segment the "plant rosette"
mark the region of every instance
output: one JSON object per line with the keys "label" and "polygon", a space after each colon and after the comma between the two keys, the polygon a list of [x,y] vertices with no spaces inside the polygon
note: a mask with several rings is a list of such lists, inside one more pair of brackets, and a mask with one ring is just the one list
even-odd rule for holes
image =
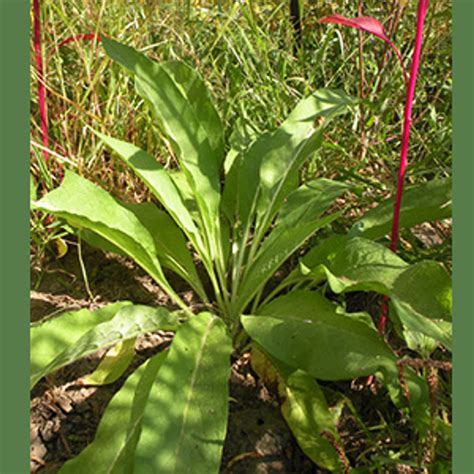
{"label": "plant rosette", "polygon": [[[101,36],[107,55],[134,75],[136,91],[155,114],[158,126],[171,144],[180,169],[169,171],[138,146],[94,131],[107,147],[145,183],[157,202],[126,204],[70,170],[59,187],[34,203],[34,207],[67,222],[83,240],[99,248],[128,256],[147,272],[175,303],[176,310],[119,302],[94,312],[84,310],[66,314],[31,328],[31,386],[47,374],[105,347],[110,349],[91,382],[110,383],[122,375],[132,359],[136,337],[155,330],[176,331],[170,349],[151,358],[129,377],[105,410],[94,441],[75,458],[68,461],[59,472],[218,473],[227,426],[231,355],[250,345],[276,370],[285,399],[282,412],[303,451],[321,468],[348,472],[347,460],[337,451],[338,429],[317,381],[347,380],[374,374],[384,383],[394,403],[411,414],[413,425],[420,437],[426,437],[430,425],[429,396],[426,381],[408,366],[400,382],[398,359],[366,313],[350,313],[326,297],[328,289],[337,294],[370,290],[390,297],[394,310],[389,313],[394,326],[409,347],[428,357],[436,347],[451,348],[451,280],[440,264],[428,260],[410,265],[379,243],[390,226],[393,201],[386,201],[356,222],[349,234],[320,239],[276,287],[268,285],[287,261],[323,228],[328,229],[341,212],[330,212],[334,201],[351,188],[347,183],[322,178],[300,184],[299,169],[321,146],[325,129],[341,114],[347,113],[357,103],[340,90],[319,89],[299,102],[280,127],[257,138],[246,147],[226,148],[222,123],[199,74],[182,62],[155,62],[127,46]],[[400,226],[409,226],[449,215],[450,182],[444,181],[409,189],[400,211]],[[207,310],[194,315],[165,275],[164,267],[184,279]],[[208,276],[201,279],[195,265],[198,260]],[[430,202],[417,198],[430,191]],[[323,435],[329,432],[336,445]]]}

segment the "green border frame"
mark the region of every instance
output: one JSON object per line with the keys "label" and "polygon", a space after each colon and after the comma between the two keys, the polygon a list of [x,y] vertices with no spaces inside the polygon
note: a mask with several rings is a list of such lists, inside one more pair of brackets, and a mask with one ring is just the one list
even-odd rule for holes
{"label": "green border frame", "polygon": [[0,203],[2,228],[0,232],[0,382],[0,474],[29,473],[29,395],[28,391],[29,345],[28,331],[29,317],[29,170],[29,0],[0,0],[0,115]]}
{"label": "green border frame", "polygon": [[453,245],[453,273],[454,343],[453,401],[453,474],[474,474],[474,410],[474,372],[473,368],[474,354],[473,338],[474,334],[474,253],[473,249],[474,237],[474,190],[473,186],[474,170],[474,142],[473,138],[474,114],[474,97],[473,93],[474,75],[473,57],[474,43],[473,27],[474,19],[474,2],[470,0],[453,0],[453,61],[454,73],[453,108],[454,112],[453,125],[454,178]]}
{"label": "green border frame", "polygon": [[[1,221],[4,227],[0,232],[0,384],[0,455],[0,474],[29,473],[28,425],[29,419],[28,371],[29,261],[28,255],[29,243],[28,195],[29,191],[28,163],[29,121],[29,0],[0,0],[0,109],[0,197]],[[474,0],[453,0],[454,134],[454,277],[454,328],[455,340],[454,363],[454,438],[453,473],[458,474],[474,474],[474,379],[473,363],[474,359],[474,301],[472,297],[474,280],[474,208],[474,136],[472,129],[474,122],[474,68],[472,58],[474,47]]]}

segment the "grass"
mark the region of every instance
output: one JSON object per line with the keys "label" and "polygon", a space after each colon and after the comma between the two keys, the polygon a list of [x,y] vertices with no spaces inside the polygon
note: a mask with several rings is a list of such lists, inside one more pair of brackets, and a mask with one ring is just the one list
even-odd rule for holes
{"label": "grass", "polygon": [[[306,10],[304,25],[304,49],[296,58],[293,54],[293,37],[288,18],[287,2],[262,2],[261,6],[249,6],[244,2],[222,2],[222,13],[208,1],[186,9],[186,2],[152,2],[143,0],[124,2],[75,0],[47,1],[43,2],[43,52],[45,59],[45,80],[48,91],[48,109],[53,155],[51,167],[40,171],[39,147],[33,146],[35,175],[50,185],[55,183],[55,168],[60,164],[111,184],[114,188],[132,185],[126,175],[123,182],[114,182],[113,172],[105,176],[104,156],[100,143],[84,128],[86,124],[118,137],[129,139],[151,150],[165,162],[171,165],[166,148],[162,145],[149,113],[134,93],[131,78],[116,66],[111,67],[100,46],[92,42],[71,43],[58,50],[57,45],[66,37],[81,33],[102,32],[140,49],[156,59],[181,59],[195,67],[205,78],[229,131],[239,119],[259,131],[275,127],[301,97],[318,87],[340,87],[355,96],[360,96],[358,33],[333,26],[316,24],[317,19],[333,11],[330,4],[317,2]],[[392,189],[394,172],[397,163],[404,94],[399,66],[391,55],[382,66],[385,49],[383,42],[367,37],[364,41],[365,100],[363,126],[359,114],[340,124],[329,136],[324,152],[306,167],[305,174],[345,174],[354,180],[359,175],[381,188]],[[410,175],[414,180],[449,173],[451,162],[450,145],[450,10],[447,2],[435,2],[430,10],[414,120],[415,124],[410,157]],[[414,6],[405,7],[393,37],[405,55],[411,50],[414,25]],[[388,22],[393,7],[386,2],[367,1],[363,11]],[[37,101],[33,93],[31,130],[34,143],[40,143]],[[357,13],[355,2],[342,1],[333,7],[349,17]],[[369,145],[362,156],[361,126],[366,130]],[[32,91],[36,90],[34,66],[32,62]],[[118,175],[123,175],[123,170],[111,162]]]}
{"label": "grass", "polygon": [[[328,133],[324,147],[302,170],[302,180],[322,176],[349,180],[357,186],[350,215],[356,214],[394,192],[398,164],[405,92],[399,64],[381,41],[364,36],[362,63],[359,54],[359,32],[332,25],[318,25],[318,18],[336,12],[350,17],[357,15],[357,1],[306,2],[303,30],[304,49],[295,54],[287,1],[237,2],[179,2],[144,0],[129,2],[122,0],[43,0],[42,6],[43,50],[51,155],[47,167],[43,161],[37,99],[37,79],[33,60],[31,68],[31,171],[39,196],[58,185],[61,168],[71,168],[124,199],[146,200],[149,196],[134,176],[107,152],[86,126],[90,126],[115,137],[133,142],[154,154],[166,166],[173,167],[175,162],[148,109],[134,91],[131,77],[107,59],[100,45],[95,42],[71,43],[58,49],[56,45],[71,35],[101,32],[141,50],[157,60],[180,59],[195,67],[205,79],[226,127],[228,141],[239,139],[235,130],[261,131],[275,128],[302,97],[319,87],[341,88],[352,95],[363,98],[363,107],[351,116],[336,121]],[[451,174],[451,2],[433,1],[430,6],[414,110],[407,183],[415,183]],[[404,55],[408,67],[414,38],[416,2],[365,0],[362,11],[381,20]],[[388,427],[394,430],[392,440],[403,439],[403,429],[395,427],[390,411],[380,414],[380,426],[369,426],[368,453],[358,450],[353,456],[364,462],[379,455],[382,466],[384,457],[415,459],[417,446],[408,445],[405,452],[382,442]],[[50,224],[34,213],[32,220],[32,253],[34,261],[40,262],[52,241],[68,234],[57,222]],[[424,249],[408,230],[402,233],[401,256],[409,260],[432,257],[450,264],[451,252],[449,232],[443,244],[433,249]],[[440,405],[449,408],[450,401],[441,398]]]}

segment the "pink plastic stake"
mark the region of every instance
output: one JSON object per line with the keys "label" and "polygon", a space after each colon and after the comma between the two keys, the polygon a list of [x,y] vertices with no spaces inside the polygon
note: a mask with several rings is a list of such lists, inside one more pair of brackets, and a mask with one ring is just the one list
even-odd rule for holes
{"label": "pink plastic stake", "polygon": [[[397,186],[397,190],[394,208],[391,236],[391,243],[390,247],[393,252],[397,251],[399,232],[399,218],[404,185],[404,180],[406,171],[411,123],[412,110],[418,72],[420,61],[423,37],[423,29],[429,2],[429,0],[419,0],[418,4],[417,21],[417,25],[414,51],[406,97],[403,130]],[[379,319],[379,331],[382,335],[385,330],[385,326],[388,313],[388,303],[387,298],[384,302],[382,314]]]}
{"label": "pink plastic stake", "polygon": [[49,157],[48,148],[49,150],[48,129],[48,125],[45,98],[45,91],[43,69],[43,63],[41,49],[41,30],[40,17],[39,0],[33,0],[34,28],[34,42],[35,56],[38,79],[39,100],[40,118],[40,122],[42,134],[42,140],[44,148],[43,153],[45,162],[48,162]]}
{"label": "pink plastic stake", "polygon": [[407,162],[408,151],[411,123],[412,109],[420,60],[423,36],[423,28],[428,6],[429,0],[419,0],[418,6],[417,25],[414,50],[406,98],[400,162],[398,177],[396,200],[394,210],[392,231],[391,238],[391,250],[395,252],[397,248],[398,239],[399,221],[400,208]]}

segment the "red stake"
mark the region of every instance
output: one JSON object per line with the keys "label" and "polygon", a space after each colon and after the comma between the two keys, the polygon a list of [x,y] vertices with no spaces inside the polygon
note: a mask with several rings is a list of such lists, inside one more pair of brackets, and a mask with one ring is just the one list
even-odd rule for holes
{"label": "red stake", "polygon": [[[399,220],[404,184],[404,180],[406,172],[411,124],[412,109],[421,54],[423,35],[423,28],[429,2],[429,0],[419,0],[418,5],[417,20],[417,24],[414,49],[409,81],[407,89],[405,106],[403,130],[400,157],[400,163],[397,182],[397,189],[393,215],[390,247],[393,252],[397,251],[399,232]],[[388,298],[385,297],[382,312],[379,319],[379,330],[382,335],[385,330],[385,326],[388,313]]]}
{"label": "red stake", "polygon": [[414,51],[406,97],[402,141],[400,159],[400,164],[398,176],[396,200],[394,210],[392,231],[391,238],[391,250],[395,252],[397,248],[399,224],[399,218],[401,202],[403,191],[404,180],[407,164],[408,151],[411,123],[412,109],[420,60],[423,36],[423,28],[428,6],[429,0],[419,0],[418,7],[417,26]]}
{"label": "red stake", "polygon": [[[48,120],[46,108],[46,90],[44,80],[43,60],[41,48],[41,21],[39,0],[33,0],[34,32],[34,41],[35,57],[38,80],[38,97],[40,116],[40,122],[42,137],[44,161],[47,163],[49,159],[49,153]],[[68,38],[61,42],[58,46],[59,47],[74,41],[83,40],[87,41],[95,39],[100,42],[100,36],[93,34],[80,34]],[[60,168],[58,177],[61,181],[62,173]]]}
{"label": "red stake", "polygon": [[38,79],[39,102],[40,116],[40,120],[42,135],[42,141],[45,148],[43,151],[45,162],[48,162],[49,157],[48,148],[49,150],[48,127],[45,98],[46,92],[44,84],[43,65],[41,46],[41,28],[40,17],[39,0],[33,0],[34,26],[34,44],[36,64]]}

